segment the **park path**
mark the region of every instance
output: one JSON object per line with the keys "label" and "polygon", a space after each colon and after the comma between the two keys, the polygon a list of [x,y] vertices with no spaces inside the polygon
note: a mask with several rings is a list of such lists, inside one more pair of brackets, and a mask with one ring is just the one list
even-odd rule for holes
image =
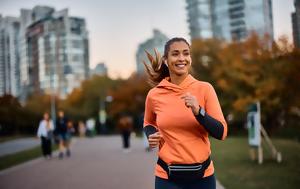
{"label": "park path", "polygon": [[[77,138],[72,147],[72,157],[59,160],[55,155],[50,161],[43,158],[38,158],[34,160],[0,172],[0,189],[14,189],[18,188],[27,189],[50,189],[54,188],[67,189],[80,189],[84,188],[93,189],[117,189],[121,188],[132,189],[154,189],[154,166],[156,162],[156,156],[155,152],[145,152],[142,139],[137,138],[133,138],[131,151],[128,153],[123,152],[121,146],[121,138],[118,136],[103,136],[91,138]],[[218,189],[223,188],[218,184]]]}

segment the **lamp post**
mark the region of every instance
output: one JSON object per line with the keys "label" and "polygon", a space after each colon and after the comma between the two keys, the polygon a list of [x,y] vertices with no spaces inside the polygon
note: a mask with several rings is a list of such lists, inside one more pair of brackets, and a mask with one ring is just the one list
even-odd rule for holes
{"label": "lamp post", "polygon": [[[55,60],[56,61],[52,60],[51,73],[50,73],[51,91],[51,115],[53,122],[54,126],[56,126],[56,108],[55,104],[56,98],[55,100],[56,92],[54,84],[54,74],[55,76],[58,72],[57,69],[58,61],[59,43],[59,35],[58,31],[56,31],[54,37],[55,35],[55,44],[53,46],[55,47],[54,52],[55,56],[56,56]],[[58,81],[59,83],[59,80]]]}
{"label": "lamp post", "polygon": [[100,104],[99,115],[99,119],[101,130],[105,133],[107,128],[106,127],[107,112],[106,111],[106,103],[109,103],[113,101],[113,97],[111,96],[107,96],[102,100],[100,97]]}
{"label": "lamp post", "polygon": [[56,66],[54,62],[52,62],[50,77],[50,81],[51,93],[51,115],[53,122],[54,126],[56,126],[56,114],[55,99],[55,94],[54,79],[54,75]]}

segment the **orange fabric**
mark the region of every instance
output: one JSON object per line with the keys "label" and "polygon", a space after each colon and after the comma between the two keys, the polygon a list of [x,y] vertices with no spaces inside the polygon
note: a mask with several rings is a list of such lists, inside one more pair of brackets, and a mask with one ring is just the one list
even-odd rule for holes
{"label": "orange fabric", "polygon": [[[193,114],[191,109],[186,107],[184,101],[180,97],[188,92],[197,97],[200,106],[205,108],[207,114],[221,122],[224,128],[224,133],[222,139],[225,139],[227,135],[227,126],[216,94],[213,88],[209,83],[196,80],[190,74],[180,85],[176,85],[168,81],[168,78],[163,80],[154,88],[150,90],[146,98],[145,109],[144,126],[151,125],[157,128],[163,137],[162,143],[159,148],[158,155],[160,157],[168,164],[175,163],[197,163],[205,161],[211,153],[210,144],[207,131],[199,123]],[[155,175],[162,178],[167,178],[166,172],[158,165],[156,164]],[[213,162],[207,169],[204,176],[211,176],[214,172]]]}

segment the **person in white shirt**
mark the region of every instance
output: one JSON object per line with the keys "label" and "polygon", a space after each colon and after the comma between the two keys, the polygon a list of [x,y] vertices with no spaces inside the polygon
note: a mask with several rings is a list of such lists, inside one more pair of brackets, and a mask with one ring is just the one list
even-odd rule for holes
{"label": "person in white shirt", "polygon": [[47,112],[43,114],[43,119],[40,121],[37,133],[37,135],[40,139],[41,137],[41,144],[42,152],[44,156],[46,159],[50,159],[52,155],[52,140],[53,132],[54,128],[52,120],[50,118],[48,113]]}

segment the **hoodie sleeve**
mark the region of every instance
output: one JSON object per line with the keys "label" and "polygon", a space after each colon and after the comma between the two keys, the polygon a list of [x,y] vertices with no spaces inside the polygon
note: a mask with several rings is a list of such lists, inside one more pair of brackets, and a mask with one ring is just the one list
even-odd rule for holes
{"label": "hoodie sleeve", "polygon": [[50,130],[53,131],[54,129],[54,123],[51,119],[50,121]]}
{"label": "hoodie sleeve", "polygon": [[42,132],[43,128],[42,129],[43,125],[43,123],[44,122],[40,121],[37,133],[37,137],[41,137],[42,136]]}
{"label": "hoodie sleeve", "polygon": [[157,129],[156,120],[156,116],[154,112],[154,110],[153,101],[151,97],[150,92],[149,92],[146,98],[145,107],[145,113],[144,118],[143,129],[148,139],[149,135],[150,135],[158,131]]}
{"label": "hoodie sleeve", "polygon": [[223,140],[226,138],[227,134],[227,124],[224,118],[218,99],[215,91],[213,87],[209,84],[207,90],[207,92],[205,98],[205,107],[204,107],[206,112],[204,117],[199,114],[195,117],[201,125],[205,128],[210,135],[217,139]]}

